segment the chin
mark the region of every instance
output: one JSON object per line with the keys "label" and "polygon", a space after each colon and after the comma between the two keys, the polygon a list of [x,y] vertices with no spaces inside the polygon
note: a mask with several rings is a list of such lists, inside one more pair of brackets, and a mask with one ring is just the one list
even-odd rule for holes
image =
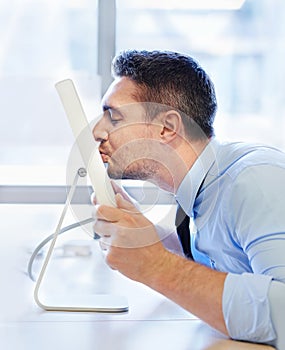
{"label": "chin", "polygon": [[116,180],[124,179],[123,175],[125,174],[121,171],[123,170],[117,169],[109,165],[107,168],[107,173],[110,178],[115,180],[118,179]]}
{"label": "chin", "polygon": [[120,180],[124,179],[133,180],[141,180],[146,181],[150,179],[152,177],[148,168],[147,168],[142,164],[137,162],[133,162],[122,168],[119,166],[115,166],[119,164],[118,163],[118,162],[115,163],[109,162],[107,169],[107,172],[110,178]]}
{"label": "chin", "polygon": [[137,174],[139,173],[132,171],[127,170],[129,169],[125,169],[124,171],[121,169],[115,169],[109,166],[107,170],[108,175],[111,179],[118,180],[127,180],[125,179],[132,180],[143,180],[142,176],[141,175],[143,174]]}

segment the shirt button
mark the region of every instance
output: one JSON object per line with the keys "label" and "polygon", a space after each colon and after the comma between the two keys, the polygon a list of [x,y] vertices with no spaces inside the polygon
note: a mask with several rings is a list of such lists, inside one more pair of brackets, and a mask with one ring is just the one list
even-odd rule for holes
{"label": "shirt button", "polygon": [[215,261],[212,259],[210,259],[210,263],[212,268],[215,269]]}

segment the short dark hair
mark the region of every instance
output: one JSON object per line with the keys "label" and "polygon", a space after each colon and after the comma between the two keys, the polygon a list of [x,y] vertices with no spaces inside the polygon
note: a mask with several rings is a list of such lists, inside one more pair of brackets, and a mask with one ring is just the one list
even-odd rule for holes
{"label": "short dark hair", "polygon": [[190,136],[193,123],[198,125],[204,135],[209,138],[214,135],[213,122],[215,117],[217,106],[215,91],[213,83],[207,74],[193,58],[187,55],[175,52],[167,51],[126,50],[120,53],[114,58],[112,66],[112,72],[114,77],[128,77],[137,84],[139,88],[136,97],[139,102],[152,102],[172,107],[183,114],[183,123]]}

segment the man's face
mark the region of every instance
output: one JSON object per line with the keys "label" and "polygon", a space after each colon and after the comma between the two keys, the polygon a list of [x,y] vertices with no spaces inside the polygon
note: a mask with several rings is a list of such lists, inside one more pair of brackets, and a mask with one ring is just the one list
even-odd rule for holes
{"label": "man's face", "polygon": [[108,164],[108,173],[111,178],[122,178],[139,179],[144,180],[153,178],[156,170],[155,151],[158,145],[158,126],[154,123],[149,123],[146,118],[146,113],[142,105],[136,101],[137,88],[136,84],[127,78],[123,77],[115,80],[111,85],[102,100],[102,108],[104,113],[93,129],[93,134],[95,138],[100,144],[99,148],[103,161]]}

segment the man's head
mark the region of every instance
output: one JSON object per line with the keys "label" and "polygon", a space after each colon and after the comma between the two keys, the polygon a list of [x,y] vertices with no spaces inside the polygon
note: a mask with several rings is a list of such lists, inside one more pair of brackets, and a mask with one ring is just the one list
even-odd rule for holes
{"label": "man's head", "polygon": [[213,84],[206,74],[191,57],[175,53],[155,51],[151,52],[134,50],[121,53],[113,60],[113,74],[115,79],[106,92],[102,100],[102,108],[104,113],[93,129],[94,138],[101,144],[99,148],[104,162],[108,163],[108,173],[113,178],[123,178],[149,180],[170,191],[175,190],[213,134],[212,124],[214,119],[216,108],[216,102]]}
{"label": "man's head", "polygon": [[[194,59],[189,56],[178,53],[166,51],[145,51],[129,50],[121,53],[113,59],[113,73],[114,77],[127,77],[137,84],[136,98],[138,102],[152,102],[171,107],[183,114],[183,122],[189,137],[205,136],[209,138],[214,135],[213,124],[217,107],[215,92],[213,84],[209,77]],[[200,127],[200,132],[196,129]]]}

